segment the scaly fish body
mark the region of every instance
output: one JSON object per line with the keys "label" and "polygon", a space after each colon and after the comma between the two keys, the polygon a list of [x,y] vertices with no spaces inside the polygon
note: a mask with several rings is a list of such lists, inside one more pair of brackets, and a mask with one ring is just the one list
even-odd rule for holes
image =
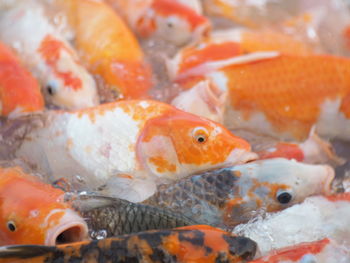
{"label": "scaly fish body", "polygon": [[65,40],[60,35],[45,15],[43,7],[36,2],[30,1],[14,1],[12,5],[1,10],[0,27],[0,39],[8,45],[14,48],[25,65],[39,81],[46,98],[48,102],[63,108],[71,109],[75,109],[97,105],[98,101],[98,97],[94,79],[89,74],[82,66],[79,62],[77,54]]}
{"label": "scaly fish body", "polygon": [[295,56],[268,52],[258,52],[225,60],[205,63],[199,67],[188,70],[185,79],[200,78],[209,80],[223,92],[228,92],[227,106],[224,117],[224,125],[230,129],[242,128],[286,139],[305,139],[313,126],[316,126],[316,133],[329,138],[338,138],[349,140],[350,128],[350,109],[349,105],[350,91],[350,60],[345,58],[325,55]]}
{"label": "scaly fish body", "polygon": [[202,223],[223,227],[231,227],[240,223],[246,222],[263,212],[274,212],[303,201],[306,197],[330,192],[330,184],[334,177],[334,171],[330,166],[322,165],[308,165],[280,158],[256,161],[241,165],[207,172],[203,174],[187,177],[169,185],[160,185],[155,195],[147,199],[144,203],[171,209],[176,212],[181,213]]}
{"label": "scaly fish body", "polygon": [[250,262],[251,263],[302,263],[306,262],[325,263],[345,263],[350,261],[350,252],[349,247],[342,246],[336,242],[327,238],[321,240],[313,242],[307,243],[303,243],[295,246],[284,248],[279,250],[273,251],[268,255],[264,257]]}
{"label": "scaly fish body", "polygon": [[87,238],[87,227],[84,221],[68,204],[64,203],[63,198],[64,192],[40,181],[38,178],[24,173],[24,171],[18,167],[11,167],[9,168],[0,168],[0,188],[1,210],[0,218],[1,222],[0,227],[0,245],[23,244],[36,244],[55,245],[64,242],[80,241]]}
{"label": "scaly fish body", "polygon": [[57,3],[68,17],[68,20],[75,34],[74,43],[81,56],[83,61],[87,64],[90,71],[95,74],[101,77],[104,83],[108,88],[118,92],[119,97],[130,99],[139,99],[149,97],[148,91],[152,87],[151,70],[148,64],[145,63],[143,52],[135,37],[124,22],[112,8],[103,2],[91,1],[80,1],[58,1]]}
{"label": "scaly fish body", "polygon": [[55,247],[33,246],[22,246],[2,247],[0,251],[0,263],[11,262],[52,263],[66,260],[77,262],[116,262],[120,263],[125,262],[165,262],[194,263],[198,262],[209,263],[229,262],[236,263],[244,262],[253,258],[256,252],[256,245],[254,241],[243,237],[237,237],[224,231],[207,226],[197,226],[185,227],[168,230],[140,232],[140,233],[87,242],[72,243],[68,245],[60,245]]}
{"label": "scaly fish body", "polygon": [[143,1],[135,0],[131,1],[109,0],[108,2],[110,3],[122,12],[131,26],[141,37],[157,36],[177,45],[182,45],[194,39],[197,39],[205,34],[210,28],[210,24],[207,18],[196,12],[196,10],[181,2],[176,0],[157,0]]}
{"label": "scaly fish body", "polygon": [[[133,233],[150,230],[161,229],[168,229],[172,228],[198,224],[195,220],[169,210],[141,204],[128,202],[126,200],[94,194],[80,194],[70,198],[72,206],[84,217],[89,227],[95,234],[101,231],[106,231],[106,237],[110,237],[120,235]],[[91,238],[97,238],[93,234]]]}
{"label": "scaly fish body", "polygon": [[280,212],[269,216],[264,219],[244,225],[240,225],[235,228],[234,232],[251,238],[257,242],[263,256],[273,249],[279,249],[284,247],[293,246],[305,242],[313,242],[327,237],[334,240],[340,244],[349,246],[350,242],[350,229],[348,223],[350,219],[350,193],[343,193],[330,196],[316,196],[307,198],[302,204],[295,205]]}
{"label": "scaly fish body", "polygon": [[105,184],[107,180],[118,180],[114,187],[119,187],[123,192],[122,196],[117,196],[131,201],[142,200],[154,192],[154,183],[178,179],[196,171],[203,170],[229,164],[243,163],[257,156],[250,152],[250,145],[241,138],[235,136],[221,125],[188,113],[183,112],[169,105],[156,101],[130,100],[101,105],[97,107],[72,112],[52,111],[45,115],[43,126],[28,132],[16,155],[37,165],[54,178],[59,179],[63,175],[71,182],[76,175],[80,175],[90,189]]}
{"label": "scaly fish body", "polygon": [[39,85],[36,79],[24,68],[19,60],[12,50],[0,42],[0,115],[7,116],[22,113],[39,111],[43,110],[44,106],[43,98],[40,91]]}

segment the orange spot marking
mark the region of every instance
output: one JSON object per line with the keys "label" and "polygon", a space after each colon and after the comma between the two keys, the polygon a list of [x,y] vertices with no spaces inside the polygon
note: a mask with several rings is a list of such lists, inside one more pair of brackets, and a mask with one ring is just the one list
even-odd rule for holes
{"label": "orange spot marking", "polygon": [[205,43],[204,41],[203,45],[205,45],[202,49],[197,46],[193,46],[186,48],[182,51],[182,58],[181,63],[179,66],[179,73],[183,72],[194,67],[207,62],[216,61],[230,58],[241,54],[242,52],[239,44],[234,42],[214,43]]}
{"label": "orange spot marking", "polygon": [[300,162],[304,160],[304,154],[300,148],[297,144],[289,143],[282,143],[282,142],[273,147],[276,148],[272,151],[266,150],[256,153],[259,155],[259,159],[268,159],[275,158],[279,157],[289,159],[294,159]]}
{"label": "orange spot marking", "polygon": [[151,157],[149,160],[150,163],[154,164],[157,168],[157,172],[161,173],[168,172],[176,172],[177,168],[176,165],[171,163],[167,160],[160,156],[156,156],[158,157]]}
{"label": "orange spot marking", "polygon": [[[26,174],[18,167],[12,168],[0,168],[0,194],[1,204],[0,225],[0,245],[21,244],[44,244],[45,237],[48,230],[52,226],[57,224],[64,213],[63,211],[53,215],[48,222],[48,225],[45,224],[45,219],[50,212],[56,209],[65,209],[69,208],[68,204],[63,202],[63,191],[47,184],[40,182],[38,178]],[[12,232],[7,229],[7,222],[10,220],[14,221],[17,227],[17,231]]]}
{"label": "orange spot marking", "polygon": [[343,98],[350,93],[350,59],[330,56],[285,56],[262,61],[227,67],[223,71],[227,74],[231,101],[231,105],[234,109],[242,112],[247,120],[252,113],[259,112],[264,114],[275,130],[281,132],[288,131],[293,134],[295,138],[300,139],[306,138],[312,126],[318,119],[322,103],[327,99]]}
{"label": "orange spot marking", "polygon": [[38,50],[42,55],[45,61],[54,71],[57,77],[63,80],[65,86],[70,87],[74,90],[78,90],[82,88],[82,80],[76,77],[70,72],[61,72],[58,67],[58,64],[61,57],[61,52],[66,52],[72,55],[72,52],[63,42],[56,39],[50,35],[47,35],[41,44]]}
{"label": "orange spot marking", "polygon": [[350,26],[348,26],[344,29],[343,34],[343,35],[345,43],[345,47],[349,50],[350,50]]}
{"label": "orange spot marking", "polygon": [[154,0],[152,6],[152,7],[156,12],[157,14],[165,17],[166,16],[170,16],[175,15],[180,17],[186,20],[190,25],[192,29],[193,29],[203,24],[204,24],[208,23],[208,19],[202,15],[198,14],[192,9],[185,5],[173,0]]}
{"label": "orange spot marking", "polygon": [[343,201],[350,202],[350,193],[342,193],[338,194],[327,196],[327,199],[332,202]]}
{"label": "orange spot marking", "polygon": [[326,238],[322,240],[310,243],[306,243],[299,245],[285,248],[272,252],[272,255],[264,257],[261,259],[251,261],[251,263],[261,263],[265,262],[274,263],[278,263],[284,261],[291,261],[296,262],[301,259],[301,258],[307,254],[313,254],[313,255],[321,253],[330,242],[330,240]]}
{"label": "orange spot marking", "polygon": [[34,112],[43,110],[44,106],[44,101],[40,91],[39,85],[37,81],[21,64],[19,60],[11,49],[10,49],[0,42],[0,101],[2,105],[2,110],[0,110],[0,114],[6,116],[19,107],[21,108],[23,112]]}

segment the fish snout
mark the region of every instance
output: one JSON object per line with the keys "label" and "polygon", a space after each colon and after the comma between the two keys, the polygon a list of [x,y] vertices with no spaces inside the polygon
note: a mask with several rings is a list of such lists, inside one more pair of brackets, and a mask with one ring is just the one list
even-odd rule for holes
{"label": "fish snout", "polygon": [[243,164],[248,162],[253,161],[258,159],[258,155],[256,153],[242,149],[233,149],[227,159],[227,163],[230,164],[236,165],[239,164]]}
{"label": "fish snout", "polygon": [[230,249],[230,253],[239,257],[244,260],[252,260],[255,256],[258,250],[258,247],[256,242],[248,238],[244,237],[236,236],[237,237],[232,237],[232,239],[228,241]]}
{"label": "fish snout", "polygon": [[325,177],[324,192],[326,195],[330,195],[332,192],[332,184],[335,177],[335,172],[333,168],[331,166],[327,165],[323,165],[324,169]]}
{"label": "fish snout", "polygon": [[88,238],[88,228],[86,223],[81,216],[79,216],[76,212],[71,209],[66,209],[58,224],[48,230],[45,241],[45,245],[49,246],[53,246],[66,243],[77,242],[89,239]]}

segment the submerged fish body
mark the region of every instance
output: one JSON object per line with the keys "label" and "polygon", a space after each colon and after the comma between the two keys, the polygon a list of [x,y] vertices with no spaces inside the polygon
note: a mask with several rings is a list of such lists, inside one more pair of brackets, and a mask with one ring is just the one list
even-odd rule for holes
{"label": "submerged fish body", "polygon": [[40,91],[39,85],[36,79],[24,68],[19,60],[12,50],[0,42],[0,115],[4,116],[13,115],[30,112],[41,111],[43,110],[44,106],[43,98]]}
{"label": "submerged fish body", "polygon": [[305,242],[312,242],[326,238],[332,239],[341,244],[349,246],[350,242],[350,231],[348,223],[350,216],[349,207],[350,193],[343,193],[330,196],[316,196],[307,198],[302,204],[295,205],[280,212],[269,216],[265,219],[260,220],[244,225],[240,225],[235,228],[234,232],[251,238],[257,242],[263,256],[273,249],[279,249],[284,247],[293,246]]}
{"label": "submerged fish body", "polygon": [[193,40],[195,40],[206,34],[210,27],[209,19],[197,12],[197,8],[193,9],[188,5],[176,0],[154,0],[144,1],[134,0],[130,1],[108,0],[109,4],[110,3],[122,12],[133,29],[142,37],[147,37],[156,36],[164,39],[176,45],[182,45]]}
{"label": "submerged fish body", "polygon": [[76,175],[81,176],[88,188],[93,189],[105,184],[107,180],[118,181],[116,185],[122,189],[126,195],[119,196],[117,192],[112,194],[131,201],[143,200],[154,192],[156,183],[175,180],[193,172],[231,164],[243,163],[257,156],[250,152],[250,145],[242,139],[235,136],[221,125],[188,113],[183,112],[167,104],[149,100],[127,100],[108,104],[104,104],[94,108],[70,112],[52,111],[45,115],[44,125],[29,132],[15,154],[37,165],[54,179],[58,179],[64,176],[71,182]]}
{"label": "submerged fish body", "polygon": [[166,262],[197,263],[195,262],[212,263],[228,262],[237,263],[244,262],[253,258],[257,249],[255,242],[249,239],[242,237],[238,237],[224,231],[207,226],[200,225],[169,230],[151,231],[88,242],[73,243],[54,247],[34,246],[22,246],[2,247],[0,250],[0,262],[4,263],[13,262],[51,263],[64,261],[75,262],[116,262],[120,263],[125,262]]}
{"label": "submerged fish body", "polygon": [[[125,200],[93,194],[81,194],[72,197],[71,204],[84,218],[93,234],[100,233],[101,231],[105,231],[106,237],[110,237],[120,235],[133,233],[150,230],[163,229],[168,229],[185,226],[198,224],[195,219],[191,219],[179,214],[175,213],[170,210],[136,203],[132,203]],[[92,238],[97,238],[93,235],[92,234]]]}
{"label": "submerged fish body", "polygon": [[332,240],[326,238],[321,240],[313,242],[308,243],[304,243],[291,247],[284,248],[279,250],[273,251],[268,255],[264,257],[250,262],[251,263],[296,263],[312,262],[319,263],[345,263],[350,261],[350,250],[347,246],[343,246]]}
{"label": "submerged fish body", "polygon": [[1,222],[0,227],[0,245],[23,244],[54,245],[65,242],[81,241],[87,238],[87,227],[84,221],[68,204],[64,203],[63,198],[64,192],[40,181],[39,179],[26,173],[18,167],[11,167],[7,168],[0,168],[0,195],[1,211],[0,218]]}
{"label": "submerged fish body", "polygon": [[75,109],[97,105],[98,101],[98,97],[95,82],[92,77],[79,62],[77,55],[70,45],[63,39],[45,15],[44,9],[38,2],[28,1],[13,1],[13,4],[5,8],[1,9],[0,24],[0,39],[8,45],[14,48],[24,64],[33,74],[39,81],[46,99],[50,103],[68,109]]}
{"label": "submerged fish body", "polygon": [[280,158],[263,160],[207,172],[203,174],[187,177],[169,185],[160,185],[155,195],[147,199],[144,203],[171,209],[195,219],[201,223],[224,227],[231,227],[241,223],[246,222],[264,212],[275,212],[300,202],[310,195],[325,194],[330,192],[330,184],[334,177],[334,172],[331,167],[324,165],[308,165]]}
{"label": "submerged fish body", "polygon": [[79,1],[56,1],[68,18],[69,23],[75,33],[74,42],[75,46],[79,52],[83,61],[87,64],[89,70],[93,73],[101,77],[103,83],[107,88],[117,92],[120,98],[133,99],[143,99],[149,97],[148,93],[152,86],[152,79],[150,66],[145,61],[143,52],[135,37],[124,22],[112,8],[105,3],[91,0],[86,1],[77,0]]}

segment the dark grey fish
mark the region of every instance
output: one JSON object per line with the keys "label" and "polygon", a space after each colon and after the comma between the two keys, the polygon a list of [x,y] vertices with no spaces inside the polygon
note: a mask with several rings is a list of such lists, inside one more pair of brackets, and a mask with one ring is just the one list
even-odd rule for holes
{"label": "dark grey fish", "polygon": [[124,200],[112,197],[108,197],[95,194],[80,194],[69,197],[73,207],[85,218],[91,233],[91,238],[109,237],[119,235],[132,233],[149,230],[160,229],[166,229],[184,226],[194,225],[198,224],[195,220],[178,213],[175,213],[165,208],[160,208],[147,205],[134,203]]}

